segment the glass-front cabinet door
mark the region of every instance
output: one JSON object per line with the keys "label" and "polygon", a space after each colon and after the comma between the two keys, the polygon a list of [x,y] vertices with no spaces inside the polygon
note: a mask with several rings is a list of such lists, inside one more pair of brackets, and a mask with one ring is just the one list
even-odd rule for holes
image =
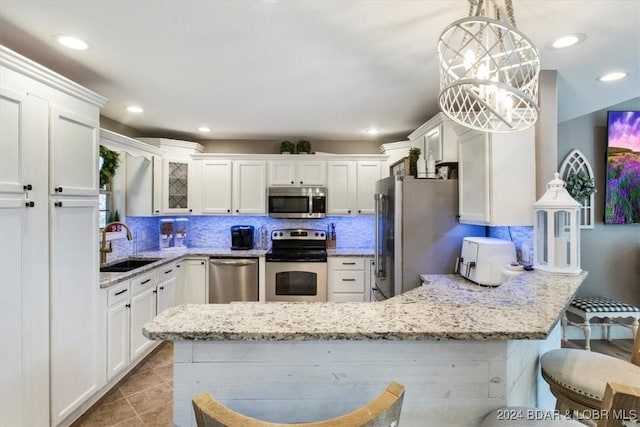
{"label": "glass-front cabinet door", "polygon": [[185,160],[165,159],[163,171],[164,175],[163,184],[163,213],[192,213],[191,201],[192,197],[192,179],[191,181],[192,167],[191,162]]}

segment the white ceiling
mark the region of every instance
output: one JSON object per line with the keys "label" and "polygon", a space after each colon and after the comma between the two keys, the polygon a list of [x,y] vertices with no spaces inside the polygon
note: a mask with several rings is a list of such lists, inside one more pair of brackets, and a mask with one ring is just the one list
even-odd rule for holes
{"label": "white ceiling", "polygon": [[[451,22],[468,14],[467,0],[314,1],[274,0],[216,1],[53,1],[0,1],[0,43],[52,69],[110,99],[101,114],[152,136],[180,136],[191,139],[254,139],[367,140],[364,130],[373,126],[383,132],[372,139],[381,142],[401,140],[438,111],[436,100],[439,84],[436,44],[441,31]],[[541,52],[542,70],[559,70],[558,120],[562,122],[640,96],[640,0],[513,0],[517,28],[531,38]],[[584,44],[557,52],[545,48],[555,37],[576,32],[588,34]],[[58,46],[51,36],[58,34],[76,35],[92,43],[89,51],[74,51]],[[631,73],[625,80],[607,84],[596,81],[596,77],[613,68]],[[143,105],[145,112],[139,116],[126,112],[124,107],[132,103]],[[204,124],[212,129],[211,134],[198,134],[196,129]]]}

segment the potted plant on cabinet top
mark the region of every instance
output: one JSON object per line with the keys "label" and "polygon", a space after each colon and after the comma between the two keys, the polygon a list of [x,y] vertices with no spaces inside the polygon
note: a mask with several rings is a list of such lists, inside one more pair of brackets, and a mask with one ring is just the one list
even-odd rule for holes
{"label": "potted plant on cabinet top", "polygon": [[421,149],[418,147],[412,147],[409,151],[409,174],[415,178],[417,178],[417,162],[419,158],[421,153]]}
{"label": "potted plant on cabinet top", "polygon": [[282,141],[280,145],[280,150],[281,154],[289,154],[294,153],[295,148],[294,144],[290,141]]}
{"label": "potted plant on cabinet top", "polygon": [[309,141],[305,140],[299,140],[296,146],[296,150],[298,154],[303,154],[301,153],[310,154],[311,150],[311,145]]}

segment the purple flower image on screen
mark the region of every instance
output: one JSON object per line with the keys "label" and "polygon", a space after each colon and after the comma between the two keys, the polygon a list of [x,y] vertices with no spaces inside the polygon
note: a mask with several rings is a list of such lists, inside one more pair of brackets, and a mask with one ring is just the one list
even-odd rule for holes
{"label": "purple flower image on screen", "polygon": [[640,223],[640,111],[608,111],[608,141],[605,210],[605,224],[631,224]]}

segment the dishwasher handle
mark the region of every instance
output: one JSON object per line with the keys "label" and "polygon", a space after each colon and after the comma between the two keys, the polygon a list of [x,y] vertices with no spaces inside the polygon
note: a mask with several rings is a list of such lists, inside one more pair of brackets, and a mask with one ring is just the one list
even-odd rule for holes
{"label": "dishwasher handle", "polygon": [[255,259],[210,259],[210,264],[215,265],[225,265],[242,266],[253,265],[259,262]]}

